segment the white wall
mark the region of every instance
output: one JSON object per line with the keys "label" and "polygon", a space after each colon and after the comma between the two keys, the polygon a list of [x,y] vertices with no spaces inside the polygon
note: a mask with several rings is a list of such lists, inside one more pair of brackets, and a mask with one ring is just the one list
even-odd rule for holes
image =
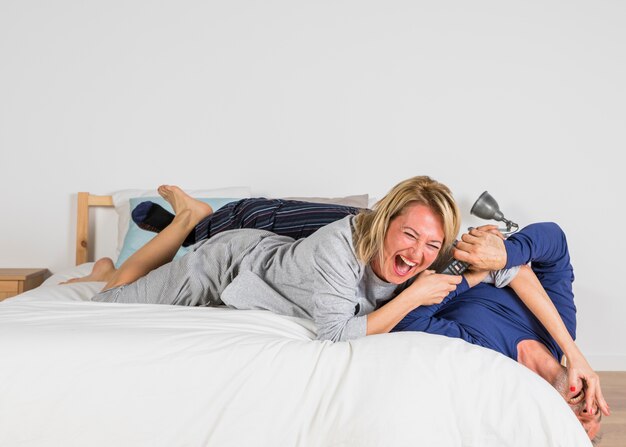
{"label": "white wall", "polygon": [[518,2],[453,0],[441,2],[411,1],[161,1],[135,0],[96,2],[61,0],[0,1],[0,130],[2,209],[0,240],[0,267],[44,266],[56,271],[72,264],[76,191],[83,190],[101,194],[128,187],[148,188],[171,182],[189,188],[251,185],[256,195],[341,195],[367,192],[380,198],[398,180],[426,173],[450,185],[466,214],[475,198],[486,188],[496,197],[506,215],[523,224],[546,220],[559,222],[569,235],[576,276],[575,289],[579,315],[578,343],[597,369],[626,369],[625,296],[621,282],[625,244],[623,240],[625,177],[617,157],[626,145],[626,58],[626,3],[617,1]]}

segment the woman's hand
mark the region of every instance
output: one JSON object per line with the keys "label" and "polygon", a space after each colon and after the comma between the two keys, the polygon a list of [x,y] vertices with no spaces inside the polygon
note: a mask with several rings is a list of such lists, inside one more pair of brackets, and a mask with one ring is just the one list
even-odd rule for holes
{"label": "woman's hand", "polygon": [[585,386],[585,407],[588,414],[594,414],[594,403],[596,403],[605,416],[609,416],[610,410],[603,396],[598,375],[590,366],[584,356],[578,350],[571,358],[567,356],[567,366],[569,390],[570,394],[568,395],[570,399],[579,394]]}
{"label": "woman's hand", "polygon": [[441,303],[446,296],[452,291],[456,289],[457,285],[462,281],[462,277],[455,275],[438,274],[431,270],[425,270],[416,277],[412,284],[402,291],[399,295],[392,299],[382,306],[367,315],[367,335],[386,333],[393,329],[407,314],[417,307],[425,305],[429,305]]}
{"label": "woman's hand", "polygon": [[425,270],[418,275],[411,285],[407,288],[405,292],[410,293],[411,300],[415,305],[414,307],[438,304],[451,292],[455,290],[458,284],[462,281],[462,277],[458,275],[437,274],[432,270]]}

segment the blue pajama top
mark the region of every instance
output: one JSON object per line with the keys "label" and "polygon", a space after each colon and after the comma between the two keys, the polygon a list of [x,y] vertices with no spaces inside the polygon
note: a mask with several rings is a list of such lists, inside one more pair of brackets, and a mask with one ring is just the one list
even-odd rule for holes
{"label": "blue pajama top", "polygon": [[[510,287],[498,288],[490,284],[481,283],[471,289],[464,278],[462,283],[438,305],[418,307],[409,313],[392,331],[420,331],[463,339],[471,343],[495,350],[517,361],[517,346],[520,341],[530,339],[542,342],[559,362],[563,354],[554,340]],[[572,288],[574,277],[567,246],[565,235],[558,225],[551,223],[538,223],[526,227],[506,240],[507,261],[506,268],[529,263],[556,307],[571,336],[575,340],[576,322],[576,310]]]}

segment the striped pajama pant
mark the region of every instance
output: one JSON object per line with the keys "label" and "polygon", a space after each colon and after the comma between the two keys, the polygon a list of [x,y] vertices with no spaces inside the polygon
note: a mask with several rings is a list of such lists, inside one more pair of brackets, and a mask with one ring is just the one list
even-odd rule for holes
{"label": "striped pajama pant", "polygon": [[[323,226],[343,218],[348,215],[356,215],[363,209],[335,204],[315,203],[282,199],[248,198],[229,203],[216,211],[199,223],[185,241],[182,246],[189,246],[228,230],[247,228],[260,229],[296,239],[307,237]],[[174,215],[156,204],[150,202],[149,206],[156,207],[161,218],[165,223],[173,221]],[[133,220],[141,227],[141,223],[133,212]]]}

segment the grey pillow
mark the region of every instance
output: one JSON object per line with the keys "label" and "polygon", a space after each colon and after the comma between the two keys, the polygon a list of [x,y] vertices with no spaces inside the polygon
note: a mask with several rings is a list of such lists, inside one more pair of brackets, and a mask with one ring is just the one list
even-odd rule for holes
{"label": "grey pillow", "polygon": [[367,208],[369,198],[368,194],[363,194],[359,195],[354,195],[342,197],[328,198],[330,197],[285,197],[285,199],[290,200],[296,200],[317,203],[324,203],[335,204],[359,208]]}

